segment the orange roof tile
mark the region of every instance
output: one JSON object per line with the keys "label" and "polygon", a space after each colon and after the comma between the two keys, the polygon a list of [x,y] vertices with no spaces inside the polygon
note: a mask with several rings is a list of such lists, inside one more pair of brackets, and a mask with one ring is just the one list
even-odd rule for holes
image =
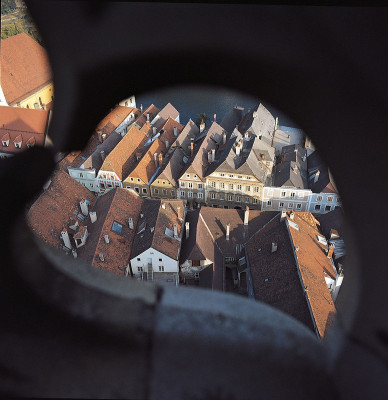
{"label": "orange roof tile", "polygon": [[102,133],[110,134],[115,129],[121,124],[128,115],[132,112],[136,115],[139,115],[140,111],[137,108],[121,106],[117,106],[107,115],[102,119],[95,130],[102,130]]}
{"label": "orange roof tile", "polygon": [[149,122],[151,122],[159,112],[160,111],[155,105],[151,104],[148,108],[143,111],[143,113],[133,122],[135,123],[140,127],[142,127],[147,121],[147,112],[149,115]]}
{"label": "orange roof tile", "polygon": [[21,33],[1,41],[1,85],[8,104],[12,105],[31,95],[39,89],[50,83],[52,75],[48,58],[45,49],[33,39],[25,33]]}

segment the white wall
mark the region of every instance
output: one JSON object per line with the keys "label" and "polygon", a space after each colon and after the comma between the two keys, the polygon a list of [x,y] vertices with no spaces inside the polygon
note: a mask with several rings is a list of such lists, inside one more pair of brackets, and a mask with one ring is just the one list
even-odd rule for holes
{"label": "white wall", "polygon": [[[177,273],[179,270],[179,266],[178,261],[173,259],[158,251],[152,248],[149,248],[138,256],[131,259],[132,270],[135,275],[139,275],[142,273],[138,271],[138,267],[143,267],[143,272],[147,272],[149,259],[151,259],[152,263],[153,271],[155,273],[159,272],[159,266],[164,265],[164,272],[173,272]],[[163,261],[159,261],[160,258]],[[139,262],[138,257],[140,260]]]}
{"label": "white wall", "polygon": [[[334,193],[312,193],[309,198],[309,202],[308,209],[311,213],[321,213],[321,214],[329,212],[335,209],[336,206],[341,206],[341,203],[340,203],[338,194]],[[315,207],[316,205],[320,205],[320,210],[316,210]],[[326,206],[330,206],[330,210],[326,210]],[[331,196],[332,200],[333,201],[328,201],[328,200]],[[323,198],[319,201],[318,199],[319,197]]]}
{"label": "white wall", "polygon": [[[128,98],[123,100],[119,103],[120,106],[135,107],[136,107],[136,103],[135,96],[133,95]],[[126,103],[127,101],[127,105]]]}
{"label": "white wall", "polygon": [[[279,210],[285,209],[297,211],[307,211],[309,206],[309,197],[312,192],[308,189],[302,189],[286,187],[263,187],[262,206],[262,210],[266,211]],[[267,202],[270,200],[272,204],[269,206],[267,206]],[[301,208],[297,208],[297,204],[301,204]],[[285,196],[282,198],[282,192],[285,192]],[[294,197],[291,197],[291,193],[295,193]],[[284,203],[283,207],[280,206],[280,203]],[[289,207],[289,204],[292,204],[292,208]]]}
{"label": "white wall", "polygon": [[68,170],[70,176],[83,185],[88,189],[91,191],[95,192],[99,192],[99,186],[95,175],[96,173],[95,169],[91,169],[75,168],[69,167]]}

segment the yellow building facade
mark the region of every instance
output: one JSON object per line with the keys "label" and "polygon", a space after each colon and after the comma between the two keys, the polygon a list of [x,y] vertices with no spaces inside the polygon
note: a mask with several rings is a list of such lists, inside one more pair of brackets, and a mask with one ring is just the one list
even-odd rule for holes
{"label": "yellow building facade", "polygon": [[53,102],[54,98],[54,92],[53,83],[51,82],[31,95],[13,105],[19,107],[24,108],[37,109],[41,109],[45,107],[49,103]]}

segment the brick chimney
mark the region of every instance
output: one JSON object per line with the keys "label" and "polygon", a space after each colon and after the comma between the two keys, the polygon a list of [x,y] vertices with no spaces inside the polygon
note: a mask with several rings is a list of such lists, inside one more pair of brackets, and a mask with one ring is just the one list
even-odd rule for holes
{"label": "brick chimney", "polygon": [[335,248],[335,244],[334,243],[330,243],[329,248],[327,253],[327,257],[330,258],[334,257],[333,256],[333,253]]}
{"label": "brick chimney", "polygon": [[315,184],[318,180],[320,175],[320,170],[317,170],[317,171],[314,178],[314,182]]}
{"label": "brick chimney", "polygon": [[226,240],[229,240],[230,232],[230,223],[228,223],[226,227]]}
{"label": "brick chimney", "polygon": [[92,223],[96,222],[97,220],[97,215],[95,211],[94,212],[90,211],[92,212],[89,212],[90,219]]}
{"label": "brick chimney", "polygon": [[128,224],[130,229],[133,230],[134,228],[133,218],[131,216],[128,220]]}
{"label": "brick chimney", "polygon": [[249,206],[246,206],[246,209],[244,213],[244,225],[246,225],[247,227],[249,220]]}
{"label": "brick chimney", "polygon": [[64,244],[68,249],[72,249],[72,247],[70,241],[70,240],[67,229],[65,228],[64,228],[61,233],[61,236],[63,240]]}
{"label": "brick chimney", "polygon": [[186,233],[186,239],[190,238],[189,237],[189,229],[190,223],[188,222],[185,223]]}
{"label": "brick chimney", "polygon": [[193,156],[194,148],[194,140],[192,137],[190,145],[190,156]]}
{"label": "brick chimney", "polygon": [[154,159],[156,168],[158,168],[158,153],[154,153]]}
{"label": "brick chimney", "polygon": [[183,220],[183,212],[181,207],[179,206],[178,205],[177,210],[178,219]]}
{"label": "brick chimney", "polygon": [[213,119],[214,117],[214,122],[216,122],[216,114],[214,114]]}
{"label": "brick chimney", "polygon": [[88,215],[88,206],[87,202],[83,197],[80,202],[80,206],[82,214],[86,216]]}

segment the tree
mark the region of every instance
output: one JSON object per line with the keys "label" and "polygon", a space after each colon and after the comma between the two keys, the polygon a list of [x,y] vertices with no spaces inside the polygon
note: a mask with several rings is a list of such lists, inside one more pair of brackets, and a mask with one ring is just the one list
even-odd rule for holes
{"label": "tree", "polygon": [[199,128],[202,123],[206,123],[206,121],[210,120],[210,117],[205,113],[201,113],[197,115],[196,122],[196,124]]}

